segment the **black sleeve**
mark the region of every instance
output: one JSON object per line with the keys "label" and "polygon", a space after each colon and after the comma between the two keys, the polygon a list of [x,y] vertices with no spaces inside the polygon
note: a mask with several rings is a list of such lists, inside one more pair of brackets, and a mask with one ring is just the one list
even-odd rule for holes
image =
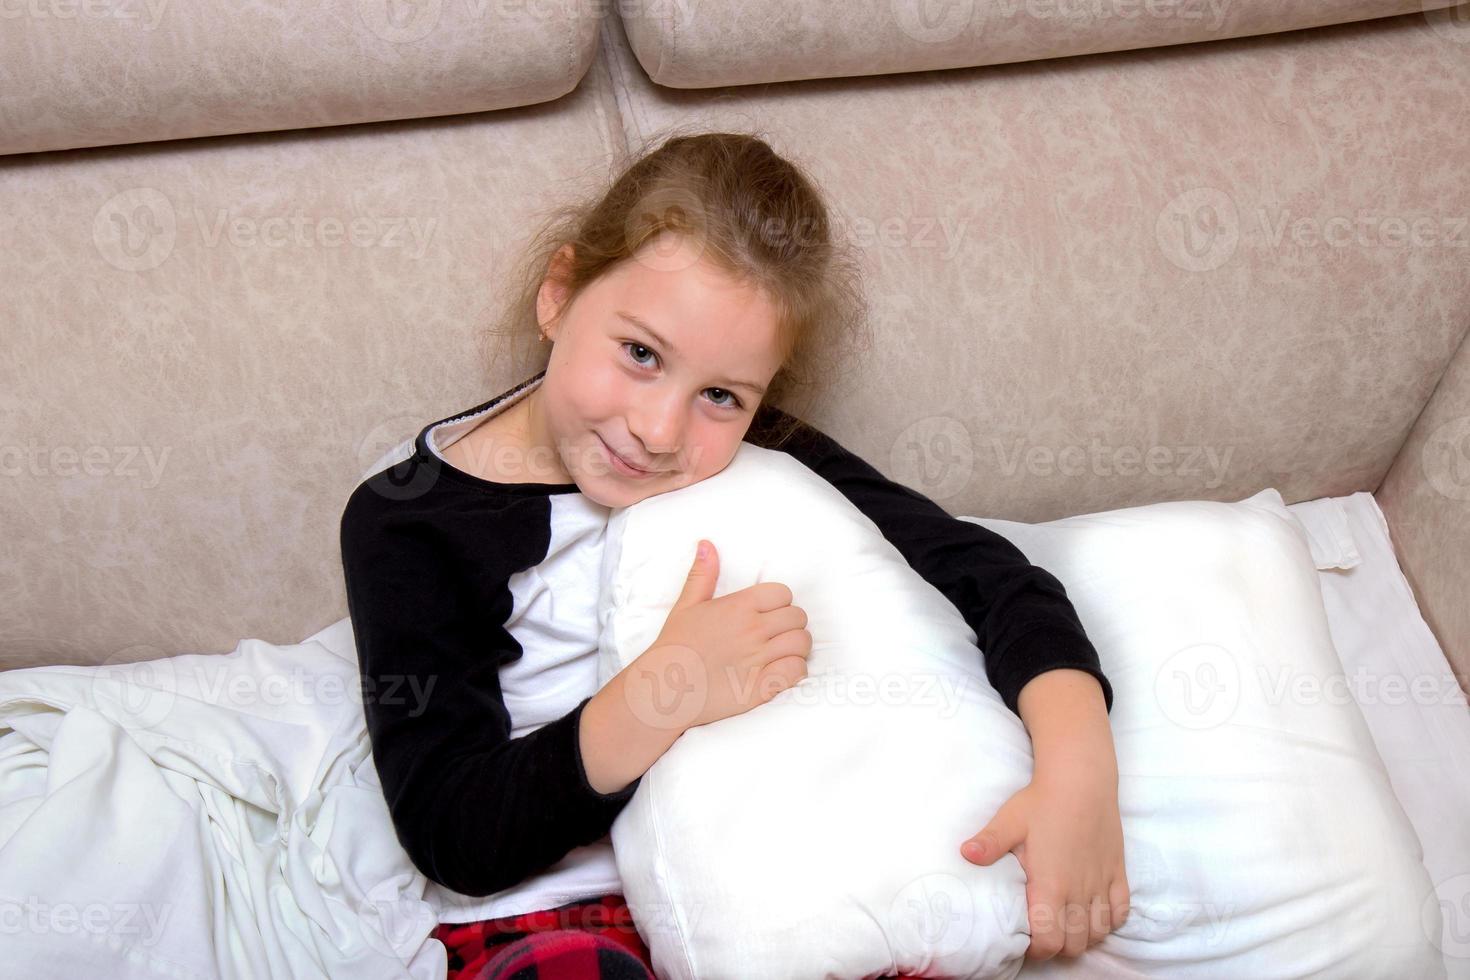
{"label": "black sleeve", "polygon": [[1087,671],[1099,681],[1109,713],[1113,698],[1111,687],[1100,666],[1100,660],[1058,578],[1028,560],[1014,543],[982,525],[957,519],[924,495],[884,477],[873,467],[809,424],[798,420],[795,431],[784,442],[768,437],[792,418],[771,405],[762,405],[746,437],[753,444],[788,453],[825,479],[877,525],[915,571],[950,600],[979,639],[988,679],[1011,710],[1019,715],[1018,700],[1022,687],[1038,674],[1061,667]]}
{"label": "black sleeve", "polygon": [[[493,515],[477,514],[476,527],[456,527],[466,508],[435,506],[433,493],[399,501],[369,480],[359,485],[348,500],[341,519],[340,542],[350,619],[358,652],[365,713],[373,758],[399,842],[421,873],[458,893],[479,898],[511,887],[562,859],[571,849],[603,838],[641,780],[614,794],[599,794],[589,785],[580,753],[579,725],[586,698],[565,716],[513,740],[498,668],[521,654],[520,646],[504,625],[512,610],[507,568],[470,568],[449,543],[460,533],[494,534]],[[505,531],[516,541],[528,540],[522,525]]]}

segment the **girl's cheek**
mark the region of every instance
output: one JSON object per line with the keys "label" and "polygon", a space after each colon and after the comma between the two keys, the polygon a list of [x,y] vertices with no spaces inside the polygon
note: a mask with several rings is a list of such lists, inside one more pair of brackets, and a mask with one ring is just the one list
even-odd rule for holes
{"label": "girl's cheek", "polygon": [[619,375],[620,371],[614,366],[591,372],[579,378],[576,386],[581,397],[590,404],[607,407],[617,407],[628,395],[624,381]]}

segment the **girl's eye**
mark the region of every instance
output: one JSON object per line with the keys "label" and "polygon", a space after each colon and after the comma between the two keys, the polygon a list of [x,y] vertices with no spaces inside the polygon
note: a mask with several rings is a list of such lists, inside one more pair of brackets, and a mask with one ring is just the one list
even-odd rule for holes
{"label": "girl's eye", "polygon": [[721,407],[726,407],[738,409],[742,407],[741,403],[737,397],[727,390],[719,388],[712,388],[708,391],[717,392],[721,392],[729,397],[729,401],[715,402]]}
{"label": "girl's eye", "polygon": [[[646,346],[637,342],[625,341],[620,345],[635,364],[641,367],[650,365],[648,361],[642,360],[632,353],[635,349],[646,352],[650,357],[656,360],[657,356]],[[729,400],[711,400],[719,407],[739,410],[743,408],[743,404],[738,397],[728,390],[719,388],[712,388],[708,391],[722,393],[727,396]]]}
{"label": "girl's eye", "polygon": [[[635,348],[648,352],[652,357],[652,351],[645,346],[634,342],[624,342],[623,345],[624,350],[628,350]],[[634,357],[633,361],[641,366],[647,363]]]}

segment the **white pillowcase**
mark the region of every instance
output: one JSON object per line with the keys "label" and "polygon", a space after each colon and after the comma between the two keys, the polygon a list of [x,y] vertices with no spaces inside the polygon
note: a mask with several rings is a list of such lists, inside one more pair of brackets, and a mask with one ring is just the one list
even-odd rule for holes
{"label": "white pillowcase", "polygon": [[[613,513],[603,567],[599,680],[603,683],[652,644],[685,581],[698,537],[709,538],[721,552],[718,596],[772,579],[789,585],[814,638],[808,678],[750,712],[687,731],[650,770],[611,831],[625,893],[661,978],[857,978],[902,973],[935,977],[1011,977],[1021,970],[1028,936],[1024,876],[1013,853],[985,869],[966,862],[958,850],[1031,775],[1030,738],[986,681],[973,630],[839,492],[787,454],[743,443],[730,467],[710,479]],[[1132,913],[1125,924],[1079,958],[1025,964],[1025,972],[1106,976],[1444,976],[1420,906],[1431,890],[1410,828],[1355,705],[1303,697],[1281,679],[1339,673],[1305,536],[1273,489],[1238,503],[1171,502],[1033,525],[982,519],[1064,583],[1110,678]]]}
{"label": "white pillowcase", "polygon": [[1335,696],[1343,672],[1326,621],[1312,541],[1273,488],[1239,502],[1177,501],[1068,518],[1040,525],[966,517],[1001,534],[1062,581],[1113,685],[1115,699],[1110,718],[1119,764],[1119,791],[1132,910],[1126,924],[1076,960],[1027,964],[1026,976],[1313,977],[1444,977],[1439,922],[1420,914],[1433,892],[1416,835],[1395,795],[1358,705]]}
{"label": "white pillowcase", "polygon": [[685,582],[699,537],[714,542],[721,560],[716,596],[772,580],[789,586],[814,638],[806,678],[754,710],[686,731],[649,771],[612,828],[611,837],[627,901],[662,978],[766,980],[877,976],[903,971],[931,976],[1013,977],[1028,945],[1024,871],[1013,853],[982,869],[966,860],[958,849],[1031,775],[1031,746],[1023,725],[987,682],[975,635],[948,600],[919,576],[870,521],[833,487],[790,455],[746,444],[714,478],[616,510],[609,521],[602,580],[599,685],[653,644]]}

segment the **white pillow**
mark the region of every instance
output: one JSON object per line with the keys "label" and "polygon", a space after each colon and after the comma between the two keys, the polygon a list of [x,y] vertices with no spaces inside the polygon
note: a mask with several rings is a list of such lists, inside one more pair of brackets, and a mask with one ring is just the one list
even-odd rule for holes
{"label": "white pillow", "polygon": [[[1031,774],[1030,738],[986,681],[972,630],[839,492],[788,455],[743,443],[730,467],[708,480],[613,513],[603,567],[601,683],[651,645],[684,582],[697,538],[710,538],[722,553],[718,596],[764,580],[783,581],[809,616],[814,641],[807,679],[758,709],[686,732],[650,770],[611,831],[625,892],[661,977],[723,977],[1014,976],[1028,942],[1023,875],[1013,854],[984,869],[968,863],[957,850]],[[1033,525],[981,519],[1062,581],[1099,653],[1116,695],[1112,712],[1132,909],[1128,922],[1078,959],[1025,964],[1025,973],[1100,976],[1443,976],[1441,963],[1418,918],[1430,886],[1412,833],[1355,706],[1275,693],[1284,670],[1324,677],[1338,671],[1306,538],[1273,489],[1239,503],[1171,502]],[[910,695],[857,700],[851,680],[886,677]],[[958,685],[952,699],[924,697],[924,680]]]}
{"label": "white pillow", "polygon": [[721,564],[716,596],[770,580],[788,585],[813,637],[807,678],[749,712],[687,730],[654,765],[611,828],[611,837],[625,896],[661,978],[764,980],[875,977],[902,971],[925,976],[1014,977],[1028,945],[1024,873],[1013,853],[982,869],[963,858],[959,846],[1031,777],[1031,745],[1024,727],[988,683],[974,633],[947,599],[919,576],[873,524],[836,489],[788,454],[743,443],[728,468],[708,480],[613,511],[608,527],[601,588],[599,686],[653,644],[686,580],[699,537],[715,543]]}
{"label": "white pillow", "polygon": [[1420,918],[1435,889],[1423,866],[1420,843],[1396,796],[1358,705],[1340,697],[1343,668],[1332,643],[1310,538],[1273,488],[1239,502],[1178,501],[1074,517],[1039,525],[966,517],[1001,534],[1061,580],[1098,652],[1116,697],[1110,717],[1119,765],[1119,792],[1132,908],[1127,923],[1077,959],[1027,963],[1025,976],[1312,977],[1444,977],[1439,921]]}

